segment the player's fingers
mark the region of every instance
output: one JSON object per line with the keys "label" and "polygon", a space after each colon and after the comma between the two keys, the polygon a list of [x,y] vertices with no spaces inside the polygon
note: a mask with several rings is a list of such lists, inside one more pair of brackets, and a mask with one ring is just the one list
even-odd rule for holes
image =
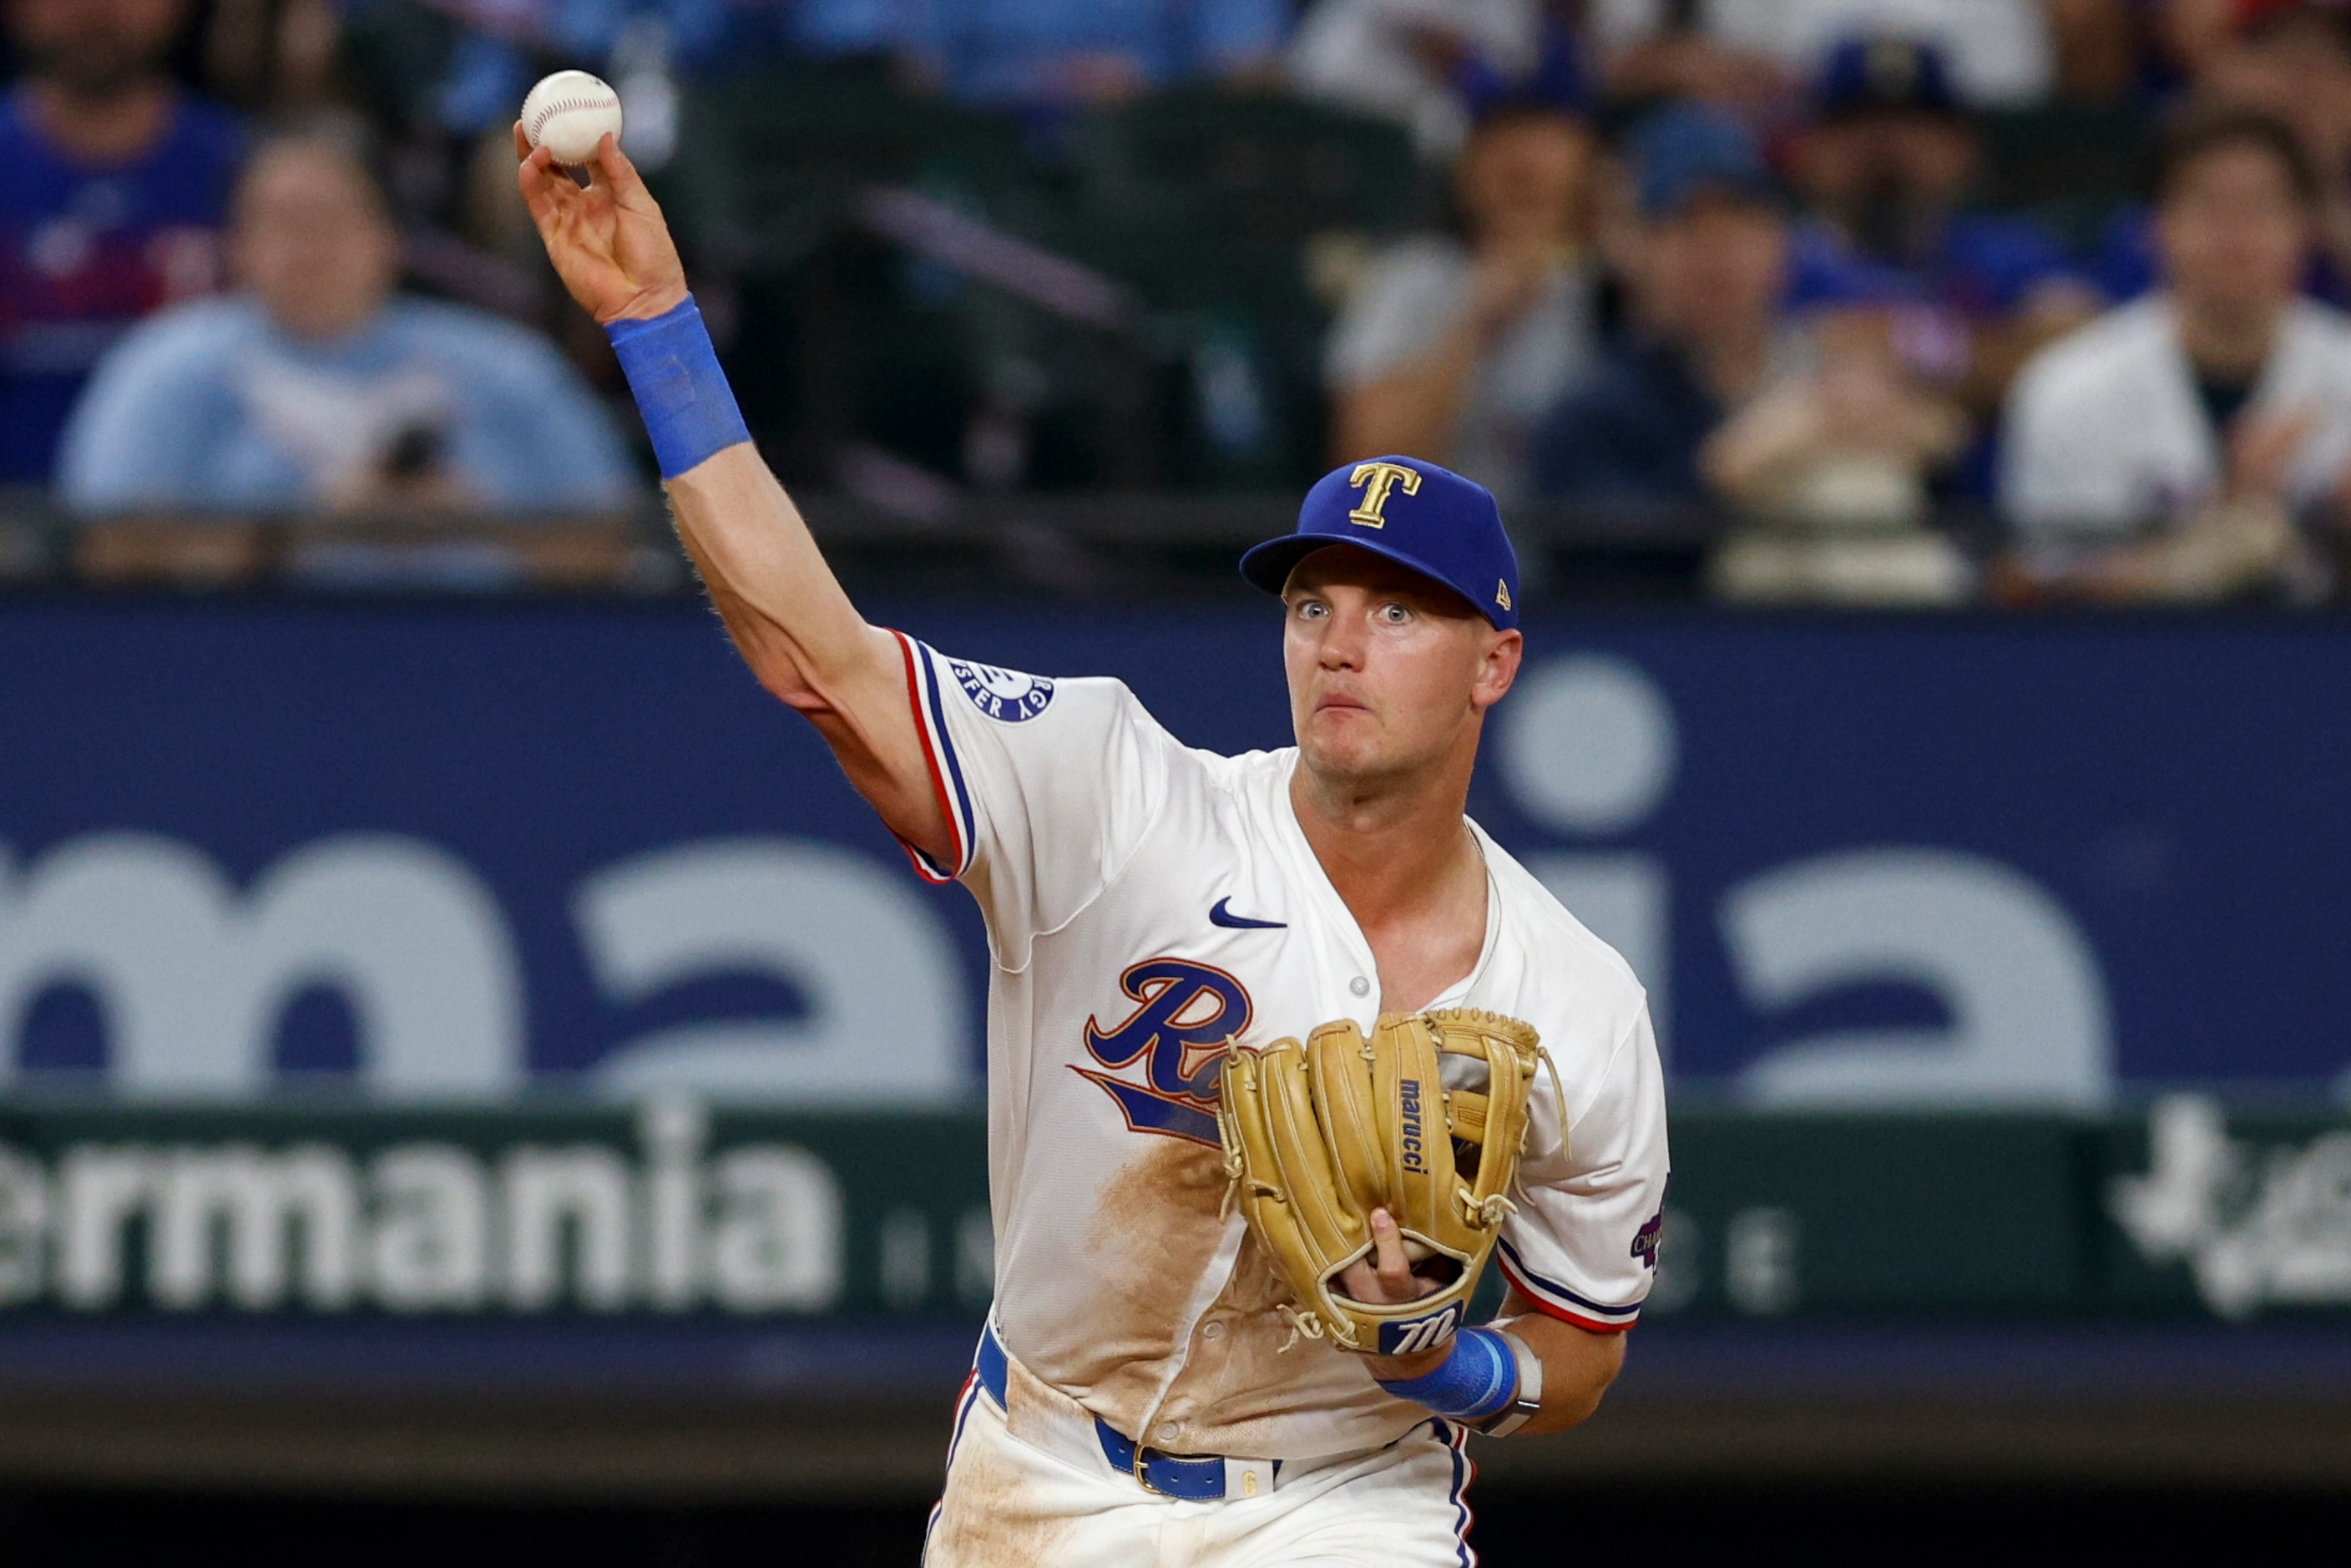
{"label": "player's fingers", "polygon": [[1414,1279],[1398,1228],[1393,1218],[1384,1208],[1374,1210],[1372,1216],[1375,1270],[1384,1291],[1391,1300],[1411,1300],[1416,1293]]}
{"label": "player's fingers", "polygon": [[533,151],[521,120],[517,119],[513,127],[514,141],[518,162],[527,162]]}
{"label": "player's fingers", "polygon": [[543,172],[528,160],[518,164],[517,180],[519,192],[534,221],[542,226],[552,219],[555,208],[551,196],[546,188]]}
{"label": "player's fingers", "polygon": [[642,180],[621,149],[616,135],[608,131],[600,136],[590,171],[597,179],[610,186],[616,199],[623,199],[633,190],[642,188]]}
{"label": "player's fingers", "polygon": [[527,204],[535,220],[543,223],[554,221],[567,202],[576,200],[580,191],[568,173],[555,164],[551,152],[544,146],[532,150],[518,167],[518,183]]}
{"label": "player's fingers", "polygon": [[658,208],[639,172],[622,149],[615,135],[608,131],[600,139],[594,165],[600,183],[606,184],[616,205],[641,213],[658,213]]}
{"label": "player's fingers", "polygon": [[544,147],[534,149],[525,147],[518,169],[518,179],[526,192],[549,190],[553,171],[551,153]]}

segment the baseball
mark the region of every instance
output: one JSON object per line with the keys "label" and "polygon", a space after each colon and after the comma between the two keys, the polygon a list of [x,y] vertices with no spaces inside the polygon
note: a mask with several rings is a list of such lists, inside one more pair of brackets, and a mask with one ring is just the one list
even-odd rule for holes
{"label": "baseball", "polygon": [[602,135],[609,131],[617,138],[623,129],[621,104],[616,91],[600,78],[583,71],[564,69],[543,78],[529,90],[519,115],[528,140],[532,147],[547,146],[557,161],[569,166],[590,162]]}

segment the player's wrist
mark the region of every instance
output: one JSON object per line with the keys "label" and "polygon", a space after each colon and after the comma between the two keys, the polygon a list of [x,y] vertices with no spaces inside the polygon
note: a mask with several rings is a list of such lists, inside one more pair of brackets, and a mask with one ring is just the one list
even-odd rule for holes
{"label": "player's wrist", "polygon": [[646,288],[632,296],[610,315],[599,317],[599,324],[610,333],[632,321],[650,321],[673,313],[692,299],[691,293],[681,279],[655,287]]}
{"label": "player's wrist", "polygon": [[1430,1350],[1407,1354],[1389,1356],[1371,1355],[1365,1359],[1375,1380],[1384,1382],[1410,1380],[1425,1375],[1441,1366],[1451,1352],[1453,1340],[1449,1338]]}
{"label": "player's wrist", "polygon": [[684,293],[673,307],[652,317],[629,317],[611,322],[605,329],[646,425],[664,480],[674,479],[727,447],[747,441],[750,436],[718,361],[710,336],[690,293]]}
{"label": "player's wrist", "polygon": [[1520,1360],[1508,1335],[1489,1328],[1472,1328],[1457,1333],[1436,1367],[1415,1377],[1376,1379],[1390,1395],[1417,1402],[1439,1416],[1474,1425],[1508,1412],[1517,1399],[1520,1379]]}

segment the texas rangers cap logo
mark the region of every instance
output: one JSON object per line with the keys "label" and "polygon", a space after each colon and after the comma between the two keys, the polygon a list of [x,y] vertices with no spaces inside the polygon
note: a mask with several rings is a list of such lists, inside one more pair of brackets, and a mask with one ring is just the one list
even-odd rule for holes
{"label": "texas rangers cap logo", "polygon": [[1357,465],[1352,471],[1349,483],[1364,491],[1360,505],[1346,515],[1351,522],[1377,530],[1385,527],[1384,509],[1393,493],[1399,490],[1407,497],[1419,493],[1423,476],[1416,469],[1387,461],[1373,461]]}

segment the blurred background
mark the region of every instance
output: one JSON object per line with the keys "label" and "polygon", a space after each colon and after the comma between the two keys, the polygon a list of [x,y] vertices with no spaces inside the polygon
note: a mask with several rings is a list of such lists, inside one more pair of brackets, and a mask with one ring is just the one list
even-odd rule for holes
{"label": "blurred background", "polygon": [[1484,1448],[1477,1539],[1492,1563],[1708,1560],[1792,1538],[1822,1562],[2081,1531],[2108,1550],[2334,1521],[2351,1484],[2351,5],[2264,0],[0,0],[0,1536],[20,1562],[911,1563],[992,1268],[979,1110],[985,946],[967,900],[922,889],[813,738],[737,668],[667,533],[642,434],[601,333],[561,298],[513,191],[510,123],[537,76],[578,66],[612,80],[756,435],[869,614],[959,653],[1040,672],[1117,674],[1187,741],[1228,750],[1287,743],[1275,622],[1232,568],[1330,465],[1401,450],[1459,467],[1500,495],[1526,572],[1530,665],[1490,736],[1472,811],[1642,974],[1668,1056],[1676,1170],[1657,1288],[1604,1412],[1573,1435]]}

